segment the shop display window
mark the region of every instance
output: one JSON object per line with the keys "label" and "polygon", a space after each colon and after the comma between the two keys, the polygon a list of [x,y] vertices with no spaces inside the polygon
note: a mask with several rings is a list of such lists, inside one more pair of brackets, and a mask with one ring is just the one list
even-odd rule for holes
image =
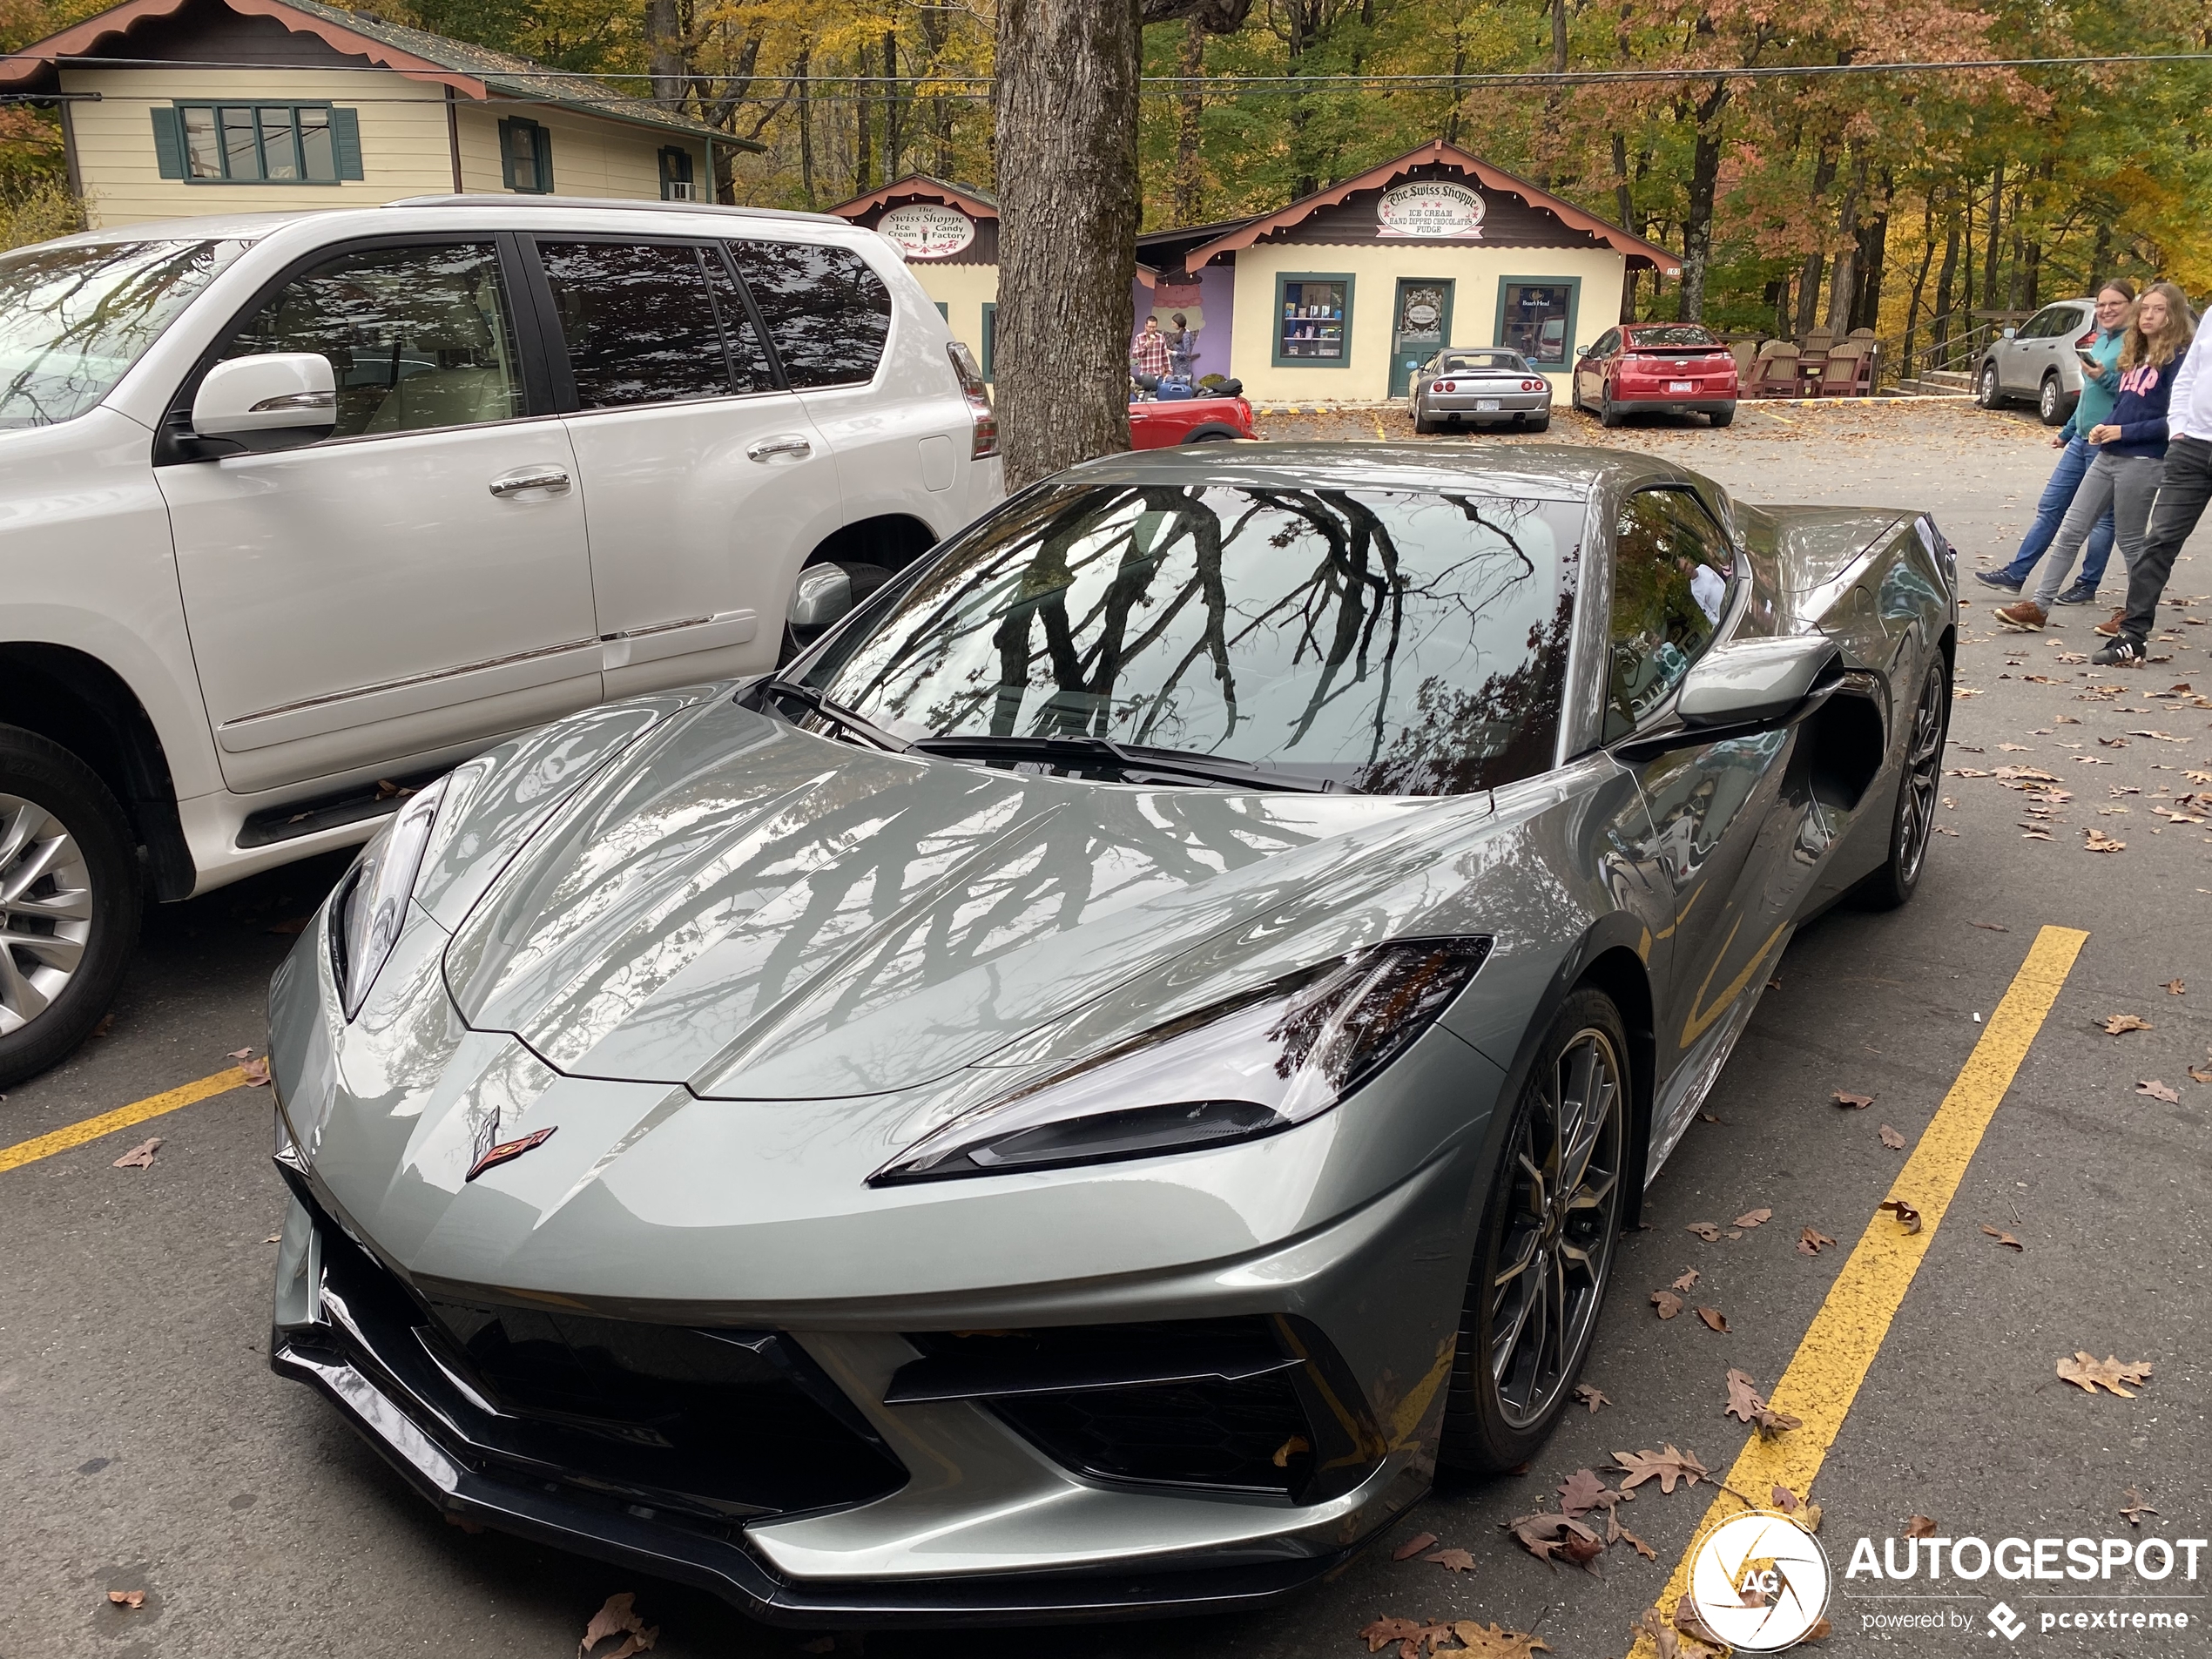
{"label": "shop display window", "polygon": [[1534,368],[1566,368],[1571,356],[1579,281],[1570,279],[1541,280],[1510,279],[1501,285],[1499,320],[1494,344],[1521,351]]}
{"label": "shop display window", "polygon": [[1278,366],[1344,367],[1347,362],[1352,284],[1349,275],[1278,277],[1274,361]]}

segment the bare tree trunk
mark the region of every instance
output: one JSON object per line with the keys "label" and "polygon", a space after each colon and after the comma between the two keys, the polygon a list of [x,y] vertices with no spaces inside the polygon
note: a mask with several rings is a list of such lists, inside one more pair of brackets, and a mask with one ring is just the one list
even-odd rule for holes
{"label": "bare tree trunk", "polygon": [[871,119],[873,89],[869,78],[873,71],[871,50],[864,44],[859,47],[859,67],[854,83],[855,162],[853,194],[863,194],[871,189],[873,172]]}
{"label": "bare tree trunk", "polygon": [[1851,311],[1851,328],[1878,329],[1885,264],[1887,231],[1895,187],[1893,176],[1885,169],[1879,184],[1879,203],[1875,212],[1862,211],[1858,230],[1857,297]]}
{"label": "bare tree trunk", "polygon": [[1460,79],[1465,71],[1467,53],[1464,39],[1458,37],[1455,30],[1453,65],[1451,71],[1451,106],[1444,130],[1444,142],[1455,146],[1459,144],[1462,100],[1466,92]]}
{"label": "bare tree trunk", "polygon": [[[1794,332],[1800,339],[1812,331],[1818,314],[1818,300],[1825,263],[1824,253],[1817,247],[1805,257],[1798,280]],[[1824,138],[1817,152],[1811,188],[1812,206],[1816,211],[1834,178],[1838,158],[1829,141]]]}
{"label": "bare tree trunk", "polygon": [[802,48],[796,62],[798,118],[801,178],[806,203],[809,210],[817,207],[818,200],[814,175],[813,136],[811,105],[811,44]]}
{"label": "bare tree trunk", "polygon": [[[948,179],[953,170],[952,138],[953,100],[942,96],[930,96],[925,103],[925,125],[932,140],[931,170],[935,176]],[[949,37],[945,6],[924,3],[917,10],[927,57],[923,72],[934,75],[940,71],[941,54]]]}
{"label": "bare tree trunk", "polygon": [[1959,266],[1960,249],[1960,219],[1967,209],[1962,208],[1960,217],[1951,218],[1947,223],[1946,250],[1939,278],[1937,295],[1931,326],[1932,341],[1938,347],[1946,344],[1953,333],[1952,308],[1955,280]]}
{"label": "bare tree trunk", "polygon": [[1981,291],[1984,308],[1993,310],[1999,308],[1997,284],[2000,256],[2000,238],[2004,179],[2004,164],[2001,159],[1996,164],[1990,197],[1986,239],[1984,275]]}
{"label": "bare tree trunk", "polygon": [[[1547,93],[1542,157],[1536,180],[1545,190],[1552,189],[1554,180],[1554,165],[1560,155],[1561,112],[1565,95],[1563,87],[1554,83]],[[1568,40],[1567,0],[1549,0],[1550,41],[1550,73],[1563,75],[1567,68]]]}
{"label": "bare tree trunk", "polygon": [[[1623,229],[1634,230],[1634,199],[1629,178],[1626,135],[1617,131],[1611,135],[1611,160],[1615,177],[1616,221]],[[1632,265],[1627,269],[1620,320],[1623,322],[1634,321],[1641,267]]]}
{"label": "bare tree trunk", "polygon": [[2109,218],[2100,218],[2093,248],[2087,290],[2094,293],[2096,290],[2094,285],[2106,281],[2111,257],[2113,227]]}
{"label": "bare tree trunk", "polygon": [[1723,138],[1722,118],[1730,97],[1730,82],[1716,79],[1696,110],[1696,130],[1683,232],[1684,259],[1677,303],[1678,320],[1701,322],[1711,244],[1712,222]]}
{"label": "bare tree trunk", "polygon": [[685,99],[688,79],[678,0],[647,0],[644,22],[653,100],[666,110],[680,109]]}
{"label": "bare tree trunk", "polygon": [[1924,293],[1934,253],[1934,187],[1931,184],[1924,195],[1923,253],[1912,291],[1901,367],[1905,374],[1917,375],[1919,372],[1914,362],[1919,326]]}
{"label": "bare tree trunk", "polygon": [[[1194,84],[1186,84],[1178,93],[1176,158],[1171,203],[1172,222],[1180,227],[1203,222],[1204,185],[1201,152],[1204,100],[1201,88]],[[1196,16],[1186,19],[1179,71],[1187,78],[1204,74],[1205,30]]]}
{"label": "bare tree trunk", "polygon": [[896,81],[898,59],[895,32],[887,29],[883,35],[883,58],[885,79],[884,125],[884,179],[887,185],[900,176],[902,152],[901,96]]}
{"label": "bare tree trunk", "polygon": [[1838,248],[1834,263],[1828,316],[1828,328],[1838,337],[1848,334],[1857,294],[1858,212],[1868,166],[1863,155],[1857,158],[1838,212]]}

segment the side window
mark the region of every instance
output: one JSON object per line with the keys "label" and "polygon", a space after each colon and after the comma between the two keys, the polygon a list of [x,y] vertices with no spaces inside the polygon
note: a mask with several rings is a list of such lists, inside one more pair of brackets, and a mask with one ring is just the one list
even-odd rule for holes
{"label": "side window", "polygon": [[873,377],[887,341],[893,305],[887,287],[858,254],[846,249],[801,243],[744,240],[730,242],[729,248],[761,314],[790,385],[798,389],[867,382]]}
{"label": "side window", "polygon": [[330,359],[337,385],[336,438],[469,425],[515,418],[526,413],[509,302],[494,247],[488,241],[389,248],[345,253],[293,280],[262,306],[225,349],[225,359],[268,353],[314,352]]}
{"label": "side window", "polygon": [[1689,490],[1664,488],[1637,492],[1624,502],[1615,529],[1611,598],[1611,671],[1604,737],[1608,741],[1629,732],[1669,696],[1712,637],[1723,610],[1733,561],[1722,531]]}
{"label": "side window", "polygon": [[525,193],[551,193],[554,185],[550,133],[539,123],[524,118],[502,118],[497,124],[503,182],[510,191]]}
{"label": "side window", "polygon": [[1621,332],[1617,328],[1603,334],[1591,348],[1593,354],[1601,357],[1607,356],[1617,350],[1621,343]]}
{"label": "side window", "polygon": [[[543,240],[537,245],[559,317],[581,409],[609,408],[729,395],[733,383],[720,318],[738,294],[718,256],[698,246]],[[747,350],[759,356],[748,320],[743,333]],[[720,275],[725,293],[718,300],[709,273]],[[748,375],[739,377],[743,389],[759,389]]]}

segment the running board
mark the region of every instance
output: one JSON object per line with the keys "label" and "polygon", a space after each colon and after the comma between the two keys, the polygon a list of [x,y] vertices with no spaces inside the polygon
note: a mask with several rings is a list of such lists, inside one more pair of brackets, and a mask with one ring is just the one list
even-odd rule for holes
{"label": "running board", "polygon": [[233,843],[240,850],[262,847],[389,816],[417,789],[442,775],[441,771],[357,786],[345,792],[260,810],[246,816]]}

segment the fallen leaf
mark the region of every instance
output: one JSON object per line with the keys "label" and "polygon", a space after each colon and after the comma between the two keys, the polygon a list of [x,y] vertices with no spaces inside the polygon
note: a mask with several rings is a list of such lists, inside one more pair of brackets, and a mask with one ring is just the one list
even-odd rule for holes
{"label": "fallen leaf", "polygon": [[1743,1229],[1732,1229],[1726,1232],[1725,1237],[1730,1240],[1739,1240],[1744,1236]]}
{"label": "fallen leaf", "polygon": [[1735,1226],[1746,1229],[1755,1228],[1771,1218],[1772,1209],[1762,1207],[1744,1213],[1735,1218]]}
{"label": "fallen leaf", "polygon": [[113,1025],[115,1016],[111,1013],[104,1015],[88,1035],[91,1038],[102,1038],[110,1034]]}
{"label": "fallen leaf", "polygon": [[1291,1435],[1273,1454],[1272,1462],[1277,1468],[1287,1468],[1290,1459],[1295,1454],[1312,1450],[1311,1442],[1301,1435]]}
{"label": "fallen leaf", "polygon": [[[1641,1636],[1649,1641],[1660,1659],[1684,1659],[1683,1641],[1678,1632],[1664,1621],[1656,1606],[1646,1609],[1630,1627],[1632,1636]],[[1693,1653],[1702,1653],[1703,1649],[1691,1643]]]}
{"label": "fallen leaf", "polygon": [[1541,1512],[1514,1518],[1505,1524],[1507,1529],[1530,1552],[1549,1563],[1556,1554],[1563,1554],[1571,1561],[1586,1566],[1605,1549],[1604,1542],[1598,1534],[1582,1521],[1564,1514]]}
{"label": "fallen leaf", "polygon": [[2011,1248],[2016,1251],[2024,1251],[2024,1245],[2013,1235],[1983,1223],[1979,1227],[1982,1233],[1997,1240],[2000,1245]]}
{"label": "fallen leaf", "polygon": [[624,1642],[604,1659],[631,1659],[631,1656],[651,1649],[659,1635],[658,1627],[646,1626],[633,1608],[634,1593],[625,1592],[611,1595],[590,1622],[579,1646],[579,1656],[587,1655],[602,1641],[617,1635],[627,1634]]}
{"label": "fallen leaf", "polygon": [[1809,1256],[1817,1255],[1823,1248],[1833,1246],[1838,1241],[1809,1226],[1803,1230],[1797,1245],[1798,1251]]}
{"label": "fallen leaf", "polygon": [[267,1236],[262,1242],[266,1244],[276,1244],[280,1242],[282,1236],[281,1231]]}
{"label": "fallen leaf", "polygon": [[1821,1641],[1833,1635],[1834,1628],[1830,1619],[1824,1615],[1800,1641],[1804,1642]]}
{"label": "fallen leaf", "polygon": [[126,1590],[111,1590],[105,1593],[108,1602],[112,1604],[135,1609],[143,1607],[146,1600],[146,1592],[141,1589]]}
{"label": "fallen leaf", "polygon": [[1922,1218],[1916,1208],[1902,1200],[1889,1199],[1878,1205],[1878,1211],[1892,1211],[1906,1234],[1916,1234],[1921,1230]]}
{"label": "fallen leaf", "polygon": [[1470,1621],[1456,1621],[1450,1628],[1474,1659],[1529,1659],[1535,1650],[1552,1651],[1543,1641],[1532,1634],[1505,1629],[1496,1624],[1481,1625]]}
{"label": "fallen leaf", "polygon": [[2195,1082],[2201,1083],[2212,1083],[2212,1068],[2200,1069],[2193,1066],[2188,1069],[2188,1076]]}
{"label": "fallen leaf", "polygon": [[1770,1496],[1774,1507],[1785,1514],[1794,1514],[1801,1507],[1800,1501],[1788,1487],[1776,1482],[1772,1487]]}
{"label": "fallen leaf", "polygon": [[1840,1107],[1854,1109],[1863,1109],[1871,1105],[1875,1097],[1839,1091],[1835,1091],[1831,1097],[1835,1103]]}
{"label": "fallen leaf", "polygon": [[2120,1362],[2109,1355],[2101,1363],[2086,1352],[2078,1351],[2072,1357],[2060,1357],[2056,1362],[2056,1374],[2094,1395],[2101,1386],[2109,1393],[2125,1398],[2135,1398],[2134,1393],[2122,1384],[2142,1384],[2152,1374],[2153,1366],[2145,1362]]}
{"label": "fallen leaf", "polygon": [[152,1136],[113,1161],[111,1167],[120,1169],[126,1168],[148,1169],[152,1166],[158,1150],[164,1143],[163,1137]]}
{"label": "fallen leaf", "polygon": [[1694,1287],[1700,1276],[1698,1270],[1691,1266],[1685,1268],[1684,1271],[1671,1283],[1671,1288],[1676,1291],[1686,1292]]}
{"label": "fallen leaf", "polygon": [[2178,1103],[2180,1097],[2178,1091],[2160,1080],[2141,1080],[2137,1084],[2134,1092],[2168,1103]]}
{"label": "fallen leaf", "polygon": [[246,1060],[241,1066],[244,1082],[246,1087],[260,1087],[268,1085],[270,1080],[268,1059],[265,1056]]}
{"label": "fallen leaf", "polygon": [[1557,1489],[1562,1512],[1568,1515],[1578,1517],[1594,1508],[1599,1507],[1610,1494],[1606,1483],[1588,1467],[1575,1470]]}
{"label": "fallen leaf", "polygon": [[1589,1413],[1594,1414],[1603,1406],[1614,1403],[1593,1385],[1587,1383],[1578,1383],[1574,1391],[1574,1398],[1578,1401],[1586,1405]]}
{"label": "fallen leaf", "polygon": [[2126,1501],[2118,1513],[2132,1526],[2139,1527],[2143,1514],[2156,1514],[2161,1512],[2145,1503],[2138,1487],[2131,1486],[2128,1490]]}
{"label": "fallen leaf", "polygon": [[1703,1620],[1699,1609],[1690,1595],[1685,1593],[1678,1602],[1674,1618],[1675,1628],[1692,1641],[1716,1650],[1726,1650],[1727,1645]]}
{"label": "fallen leaf", "polygon": [[1464,1549],[1453,1548],[1442,1550],[1425,1556],[1424,1561],[1440,1565],[1454,1573],[1472,1570],[1476,1564],[1474,1556]]}
{"label": "fallen leaf", "polygon": [[1658,1316],[1662,1320],[1669,1320],[1679,1314],[1683,1305],[1683,1298],[1669,1291],[1656,1291],[1650,1293],[1650,1302],[1657,1311]]}
{"label": "fallen leaf", "polygon": [[1617,1526],[1617,1521],[1615,1525],[1622,1541],[1626,1542],[1640,1555],[1648,1561],[1656,1561],[1656,1550],[1625,1527]]}
{"label": "fallen leaf", "polygon": [[1989,931],[2009,932],[2009,927],[2005,925],[1978,921],[1969,924],[1975,927]]}
{"label": "fallen leaf", "polygon": [[1731,1369],[1727,1372],[1726,1380],[1730,1398],[1723,1414],[1757,1426],[1763,1438],[1802,1426],[1802,1419],[1774,1411],[1757,1391],[1755,1379],[1740,1369]]}
{"label": "fallen leaf", "polygon": [[2115,853],[2126,850],[2127,842],[2106,836],[2102,832],[2093,827],[2086,828],[2085,850],[2095,853]]}
{"label": "fallen leaf", "polygon": [[1706,1242],[1717,1242],[1722,1231],[1716,1224],[1703,1221],[1688,1224],[1686,1230]]}
{"label": "fallen leaf", "polygon": [[1936,1536],[1938,1524],[1932,1518],[1916,1514],[1909,1518],[1902,1535],[1913,1539]]}
{"label": "fallen leaf", "polygon": [[2138,1030],[2148,1030],[2155,1028],[2150,1022],[2133,1014],[2115,1014],[2105,1017],[2100,1023],[2107,1034],[2118,1035]]}
{"label": "fallen leaf", "polygon": [[1905,1136],[1890,1125],[1884,1123],[1879,1130],[1879,1138],[1884,1145],[1892,1150],[1902,1150],[1907,1144]]}
{"label": "fallen leaf", "polygon": [[1414,1536],[1393,1552],[1393,1560],[1403,1561],[1420,1554],[1438,1542],[1438,1536],[1433,1533],[1424,1532]]}
{"label": "fallen leaf", "polygon": [[1693,1453],[1683,1453],[1670,1443],[1662,1443],[1662,1451],[1656,1454],[1649,1451],[1629,1453],[1616,1450],[1613,1454],[1625,1478],[1620,1483],[1624,1493],[1648,1480],[1658,1480],[1662,1494],[1671,1494],[1678,1480],[1694,1487],[1701,1477],[1710,1477],[1710,1473]]}
{"label": "fallen leaf", "polygon": [[1450,1631],[1447,1625],[1426,1625],[1414,1621],[1385,1615],[1359,1632],[1368,1642],[1371,1654],[1392,1643],[1397,1644],[1400,1659],[1418,1659],[1421,1644],[1425,1640],[1432,1649]]}
{"label": "fallen leaf", "polygon": [[1719,1333],[1729,1333],[1730,1327],[1724,1316],[1718,1309],[1708,1306],[1699,1306],[1695,1311],[1697,1318],[1710,1329]]}
{"label": "fallen leaf", "polygon": [[252,1047],[248,1046],[239,1050],[230,1051],[226,1056],[236,1062],[244,1062],[253,1055]]}
{"label": "fallen leaf", "polygon": [[2033,745],[2025,745],[2009,742],[2004,742],[1998,745],[1999,750],[2006,752],[2029,752]]}

